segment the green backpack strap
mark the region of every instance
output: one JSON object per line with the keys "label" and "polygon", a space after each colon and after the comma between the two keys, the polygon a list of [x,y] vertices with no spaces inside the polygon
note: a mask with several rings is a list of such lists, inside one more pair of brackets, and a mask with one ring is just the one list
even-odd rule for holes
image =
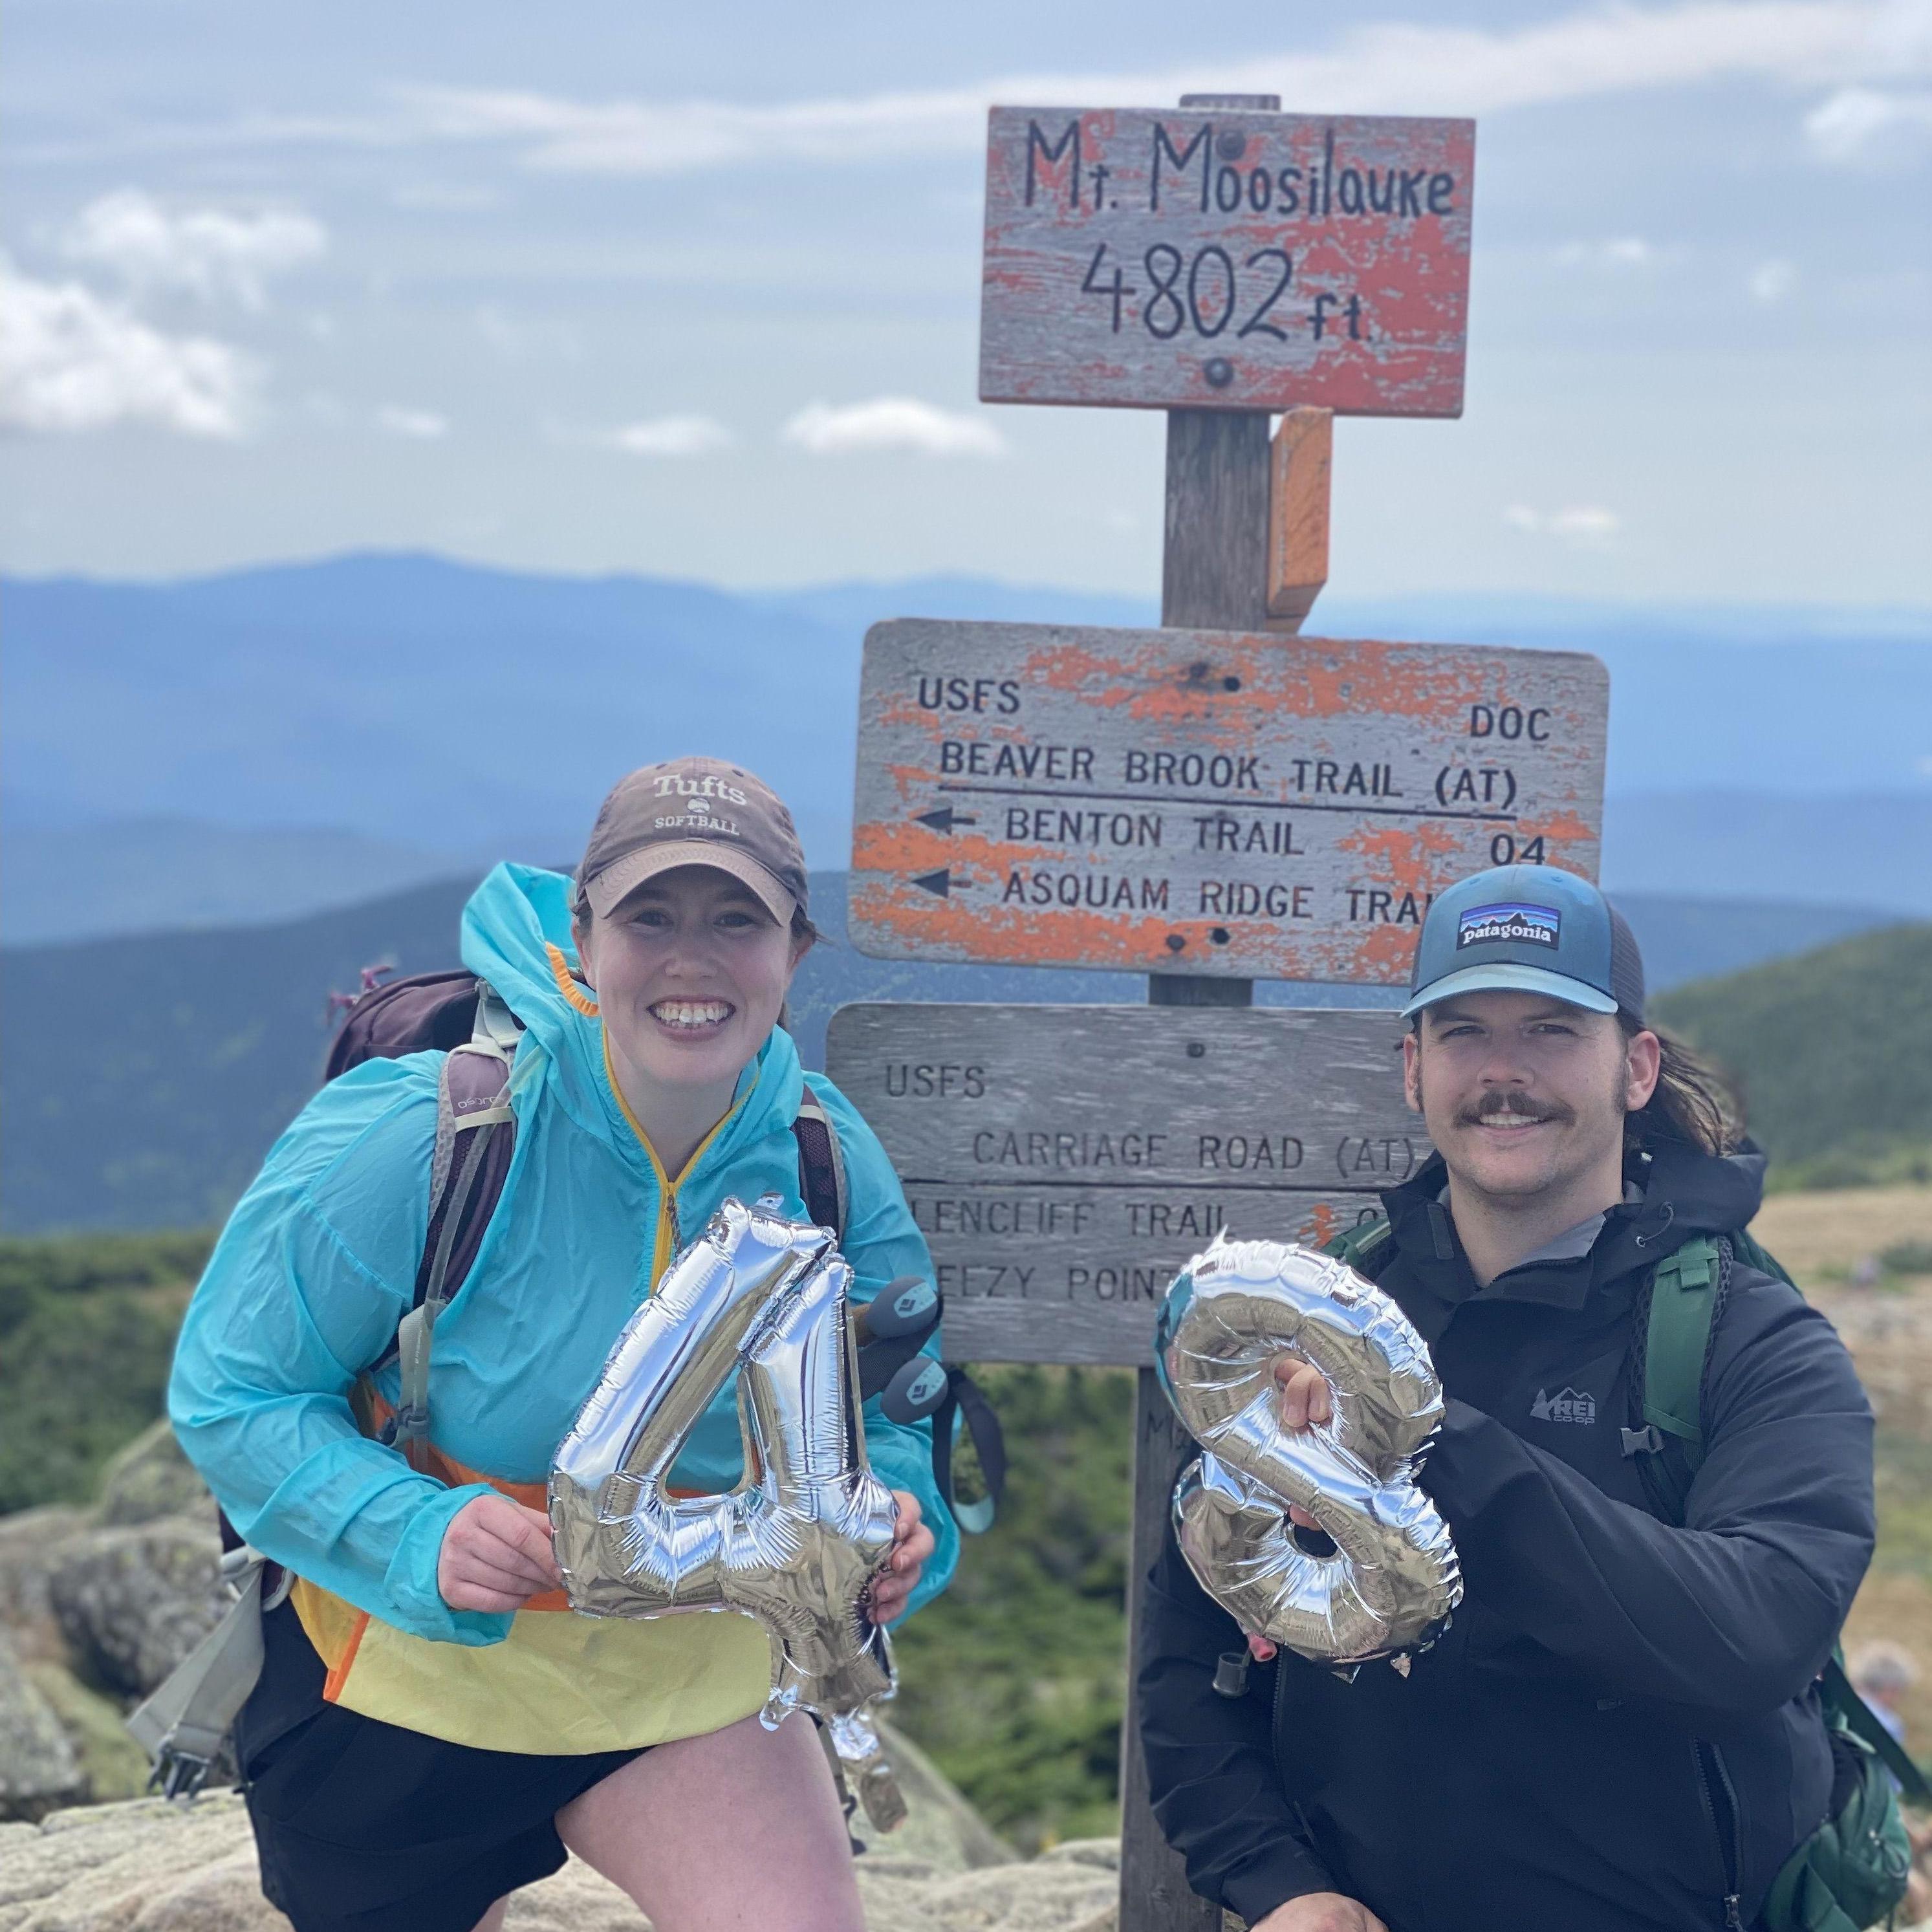
{"label": "green backpack strap", "polygon": [[[1687,1484],[1704,1458],[1702,1388],[1715,1316],[1724,1256],[1716,1240],[1699,1235],[1662,1259],[1652,1273],[1647,1322],[1642,1408],[1644,1429],[1624,1431],[1624,1454],[1661,1453],[1666,1437],[1677,1443]],[[1679,1496],[1674,1514],[1681,1519],[1684,1498]]]}
{"label": "green backpack strap", "polygon": [[1357,1225],[1324,1244],[1322,1252],[1360,1272],[1368,1272],[1364,1264],[1373,1254],[1390,1240],[1393,1231],[1387,1217],[1378,1216]]}

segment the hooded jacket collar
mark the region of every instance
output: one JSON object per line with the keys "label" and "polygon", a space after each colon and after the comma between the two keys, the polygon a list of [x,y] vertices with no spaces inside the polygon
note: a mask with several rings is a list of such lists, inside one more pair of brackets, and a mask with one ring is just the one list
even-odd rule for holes
{"label": "hooded jacket collar", "polygon": [[[495,867],[472,893],[463,915],[461,952],[465,965],[496,989],[526,1030],[512,1069],[512,1102],[526,1107],[540,1094],[633,1165],[650,1168],[652,1158],[627,1120],[605,1071],[603,1023],[586,989],[572,976],[580,970],[570,923],[571,881],[562,874],[507,862]],[[776,1130],[788,1131],[803,1096],[803,1076],[794,1046],[783,1029],[776,1029],[741,1078],[732,1114],[692,1168],[734,1155]]]}
{"label": "hooded jacket collar", "polygon": [[1626,1178],[1636,1196],[1610,1209],[1588,1252],[1571,1258],[1533,1260],[1505,1271],[1484,1288],[1478,1288],[1447,1206],[1438,1199],[1448,1181],[1446,1165],[1437,1154],[1410,1180],[1381,1196],[1406,1276],[1439,1306],[1439,1320],[1419,1324],[1438,1334],[1456,1307],[1470,1300],[1526,1302],[1580,1311],[1594,1295],[1624,1286],[1697,1234],[1734,1232],[1748,1225],[1761,1202],[1765,1156],[1750,1143],[1730,1156],[1714,1156],[1675,1139],[1661,1142],[1627,1163]]}

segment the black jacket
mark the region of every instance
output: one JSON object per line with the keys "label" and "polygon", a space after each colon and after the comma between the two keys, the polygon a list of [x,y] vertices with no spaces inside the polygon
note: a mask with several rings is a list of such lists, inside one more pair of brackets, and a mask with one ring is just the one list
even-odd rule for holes
{"label": "black jacket", "polygon": [[1674,1144],[1632,1168],[1644,1198],[1613,1211],[1586,1256],[1519,1267],[1478,1292],[1444,1207],[1440,1160],[1384,1198],[1394,1238],[1368,1257],[1371,1269],[1427,1340],[1448,1397],[1447,1420],[1420,1478],[1455,1535],[1466,1589],[1449,1632],[1402,1677],[1384,1664],[1366,1666],[1353,1684],[1285,1652],[1233,1699],[1210,1688],[1218,1655],[1243,1648],[1237,1625],[1196,1586],[1172,1538],[1148,1578],[1136,1675],[1142,1733],[1156,1812],[1197,1890],[1252,1922],[1290,1898],[1331,1888],[1362,1900],[1397,1932],[1699,1932],[1723,1925],[1727,1837],[1748,1923],[1780,1864],[1826,1814],[1832,1768],[1814,1688],[1868,1563],[1874,1538],[1870,1411],[1835,1331],[1787,1285],[1736,1267],[1711,1357],[1704,1407],[1708,1451],[1679,1528],[1653,1515],[1619,1434],[1628,1417],[1632,1304],[1656,1260],[1696,1234],[1741,1228],[1758,1206],[1762,1162],[1754,1153],[1720,1160]]}

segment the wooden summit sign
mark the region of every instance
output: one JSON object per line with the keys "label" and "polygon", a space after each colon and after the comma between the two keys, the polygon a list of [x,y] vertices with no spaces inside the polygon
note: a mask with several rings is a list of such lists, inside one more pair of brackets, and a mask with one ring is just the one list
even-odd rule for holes
{"label": "wooden summit sign", "polygon": [[1225,107],[1210,111],[993,108],[990,118],[982,286],[980,396],[992,402],[1277,410],[1306,404],[1355,414],[1456,417],[1462,408],[1474,126],[1467,119],[1307,116]]}
{"label": "wooden summit sign", "polygon": [[970,1360],[1149,1365],[1156,1310],[1177,1268],[1225,1227],[1239,1237],[1321,1243],[1376,1210],[1376,1192],[1404,1180],[1429,1157],[1429,1144],[1402,1100],[1400,1048],[1403,1024],[1390,1012],[888,1004],[842,1006],[830,1022],[826,1070],[880,1137],[934,1259],[949,1352]]}
{"label": "wooden summit sign", "polygon": [[1604,665],[1586,654],[1180,630],[1134,630],[904,620],[874,626],[864,645],[849,928],[856,945],[877,956],[1394,985],[1406,980],[1420,920],[1434,892],[1471,872],[1511,861],[1553,863],[1592,878],[1598,872],[1608,692]]}

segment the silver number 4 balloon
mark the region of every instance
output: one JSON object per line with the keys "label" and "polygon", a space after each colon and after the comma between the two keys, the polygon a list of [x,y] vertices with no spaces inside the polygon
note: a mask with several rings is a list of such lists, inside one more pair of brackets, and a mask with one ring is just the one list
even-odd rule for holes
{"label": "silver number 4 balloon", "polygon": [[[875,1825],[889,1830],[904,1810],[866,1712],[895,1690],[896,1678],[885,1632],[866,1616],[869,1589],[892,1550],[898,1505],[869,1466],[864,1442],[848,1298],[851,1273],[826,1230],[728,1199],[628,1324],[554,1464],[548,1489],[555,1550],[573,1609],[596,1616],[648,1617],[691,1611],[741,1612],[760,1621],[771,1640],[772,1684],[761,1720],[771,1728],[796,1708],[821,1718]],[[674,1498],[667,1487],[673,1466],[712,1398],[735,1372],[746,1472],[737,1489],[723,1496]]]}
{"label": "silver number 4 balloon", "polygon": [[[1158,1370],[1176,1412],[1204,1452],[1182,1472],[1172,1503],[1178,1542],[1197,1580],[1249,1632],[1345,1673],[1384,1657],[1400,1667],[1441,1635],[1462,1593],[1458,1560],[1446,1524],[1413,1480],[1417,1464],[1444,1415],[1442,1394],[1424,1343],[1392,1300],[1339,1261],[1291,1244],[1232,1241],[1223,1234],[1177,1276],[1161,1308],[1156,1341]],[[1289,1351],[1312,1364],[1330,1384],[1334,1411],[1330,1424],[1291,1432],[1282,1423],[1274,1364]],[[1310,1515],[1335,1546],[1332,1554],[1314,1554],[1299,1541],[1287,1510],[1292,1504]]]}

